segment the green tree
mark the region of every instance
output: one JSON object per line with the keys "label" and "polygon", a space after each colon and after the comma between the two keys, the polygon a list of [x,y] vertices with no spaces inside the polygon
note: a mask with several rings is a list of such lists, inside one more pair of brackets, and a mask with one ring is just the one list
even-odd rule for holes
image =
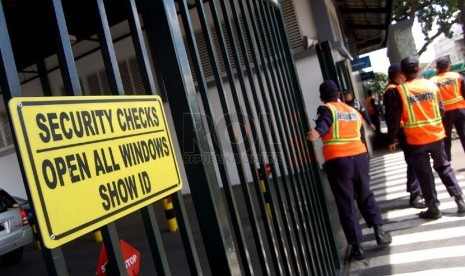
{"label": "green tree", "polygon": [[375,75],[375,79],[367,80],[365,83],[365,89],[367,90],[371,90],[373,93],[373,95],[378,95],[378,99],[383,93],[389,81],[387,74],[380,72],[375,72],[374,75]]}
{"label": "green tree", "polygon": [[[421,26],[422,32],[425,36],[424,43],[417,54],[420,55],[427,50],[428,45],[433,42],[433,40],[442,34],[446,37],[451,38],[453,34],[452,26],[455,24],[460,24],[465,31],[465,0],[424,0],[420,1],[416,0],[395,0],[394,5],[393,20],[397,22],[408,19],[413,19],[416,17]],[[432,28],[437,26],[437,30]]]}

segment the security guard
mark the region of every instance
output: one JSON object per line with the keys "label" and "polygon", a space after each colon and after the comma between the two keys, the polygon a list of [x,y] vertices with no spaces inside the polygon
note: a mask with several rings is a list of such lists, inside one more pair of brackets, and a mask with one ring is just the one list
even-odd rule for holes
{"label": "security guard", "polygon": [[[438,89],[436,85],[428,80],[419,77],[420,68],[418,59],[414,56],[409,56],[401,60],[401,70],[407,80],[404,83],[397,86],[397,94],[392,97],[397,97],[397,101],[392,100],[389,109],[392,114],[387,122],[389,130],[393,132],[388,135],[391,137],[396,137],[401,120],[404,124],[404,129],[406,136],[406,140],[411,149],[411,158],[413,158],[417,175],[427,207],[426,211],[420,212],[419,217],[427,219],[437,219],[443,216],[438,208],[439,203],[435,186],[433,173],[430,164],[430,155],[433,160],[433,166],[444,184],[450,196],[454,196],[456,201],[459,213],[465,212],[465,204],[462,197],[462,192],[459,186],[454,172],[448,160],[445,152],[443,139],[445,134],[441,116],[441,101],[438,95]],[[389,146],[390,150],[395,150],[396,146],[396,142],[392,142]]]}
{"label": "security guard", "polygon": [[443,122],[446,134],[445,140],[445,147],[447,156],[449,161],[451,160],[451,135],[453,126],[454,126],[460,139],[462,146],[465,152],[465,102],[464,98],[465,92],[464,77],[458,73],[449,71],[451,67],[450,61],[448,56],[442,56],[437,59],[436,64],[437,75],[431,78],[432,81],[436,83],[439,88],[439,92],[443,100],[445,111]]}
{"label": "security guard", "polygon": [[378,245],[389,245],[392,241],[391,236],[383,231],[382,226],[383,222],[379,207],[370,188],[369,175],[369,161],[366,148],[361,141],[360,132],[362,121],[360,114],[353,108],[339,100],[341,93],[333,80],[323,82],[320,86],[320,98],[325,104],[319,107],[317,111],[318,115],[316,122],[316,127],[307,133],[306,137],[309,141],[314,141],[321,137],[323,144],[323,153],[325,161],[324,167],[337,205],[340,221],[347,240],[351,246],[350,253],[350,258],[363,259],[364,253],[361,244],[363,240],[362,232],[354,202],[356,200],[361,214],[365,220],[368,227],[373,227]]}
{"label": "security guard", "polygon": [[[415,169],[414,164],[415,160],[411,158],[411,149],[407,143],[405,133],[403,127],[403,123],[401,122],[399,130],[388,129],[388,143],[392,144],[397,141],[403,151],[405,161],[407,165],[407,174],[406,191],[410,193],[409,205],[414,208],[425,208],[424,202],[420,186]],[[391,121],[392,111],[390,113],[391,105],[395,105],[398,99],[397,94],[397,85],[403,83],[405,79],[401,72],[400,64],[396,63],[390,65],[388,69],[388,77],[390,81],[385,89],[383,101],[385,105],[385,111],[386,121]],[[397,136],[391,137],[392,133],[397,133]],[[388,127],[393,127],[393,125],[388,125]]]}
{"label": "security guard", "polygon": [[[346,90],[342,93],[344,94],[344,99],[345,103],[357,110],[365,121],[370,127],[374,132],[376,130],[376,126],[372,123],[370,117],[366,108],[362,105],[360,101],[359,101],[354,97],[354,93],[350,90]],[[364,127],[362,127],[361,130],[361,137],[362,141],[366,146]]]}
{"label": "security guard", "polygon": [[375,102],[371,89],[367,91],[368,96],[365,100],[366,106],[367,106],[367,110],[371,120],[375,127],[375,137],[379,137],[381,135],[380,126],[380,122],[377,105],[376,106]]}

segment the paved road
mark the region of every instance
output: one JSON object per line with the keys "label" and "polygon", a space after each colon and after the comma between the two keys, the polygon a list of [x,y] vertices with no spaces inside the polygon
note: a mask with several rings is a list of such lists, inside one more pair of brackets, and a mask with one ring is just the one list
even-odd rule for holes
{"label": "paved road", "polygon": [[[465,275],[465,215],[456,213],[457,208],[455,202],[448,194],[437,175],[435,179],[437,184],[438,196],[441,202],[440,208],[443,214],[441,219],[431,221],[418,218],[419,209],[409,208],[408,203],[409,196],[405,191],[405,165],[402,152],[391,154],[384,154],[371,159],[370,170],[371,184],[378,202],[382,210],[386,225],[385,230],[389,231],[393,237],[393,241],[390,247],[382,249],[377,248],[372,230],[365,227],[364,232],[365,239],[366,259],[362,261],[354,261],[346,263],[345,272],[350,275],[444,275],[452,276]],[[458,171],[457,177],[461,187],[465,190],[465,155],[457,139],[453,143],[453,168]]]}

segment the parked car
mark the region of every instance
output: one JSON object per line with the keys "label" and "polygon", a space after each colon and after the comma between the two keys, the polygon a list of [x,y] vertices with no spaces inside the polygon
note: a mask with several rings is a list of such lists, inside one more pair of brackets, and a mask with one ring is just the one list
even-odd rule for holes
{"label": "parked car", "polygon": [[5,265],[15,264],[21,262],[23,255],[23,247],[33,242],[33,235],[31,227],[29,223],[25,209],[21,207],[15,199],[4,190],[0,188],[0,262]]}
{"label": "parked car", "polygon": [[14,196],[12,196],[14,200],[18,203],[20,207],[24,209],[26,212],[27,218],[29,222],[29,224],[33,225],[33,218],[32,211],[29,204],[28,200],[26,199]]}

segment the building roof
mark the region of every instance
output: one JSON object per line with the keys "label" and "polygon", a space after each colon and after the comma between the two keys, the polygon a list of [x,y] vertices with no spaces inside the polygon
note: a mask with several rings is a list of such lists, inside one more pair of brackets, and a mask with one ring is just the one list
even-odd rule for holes
{"label": "building roof", "polygon": [[339,10],[343,22],[345,35],[346,35],[352,47],[351,48],[359,55],[380,49],[386,47],[388,31],[388,28],[391,22],[391,17],[393,10],[393,0],[336,0],[335,3]]}
{"label": "building roof", "polygon": [[[50,6],[52,1],[44,0],[3,0],[3,6],[18,70],[22,70],[44,58],[56,53],[53,17]],[[358,55],[385,47],[392,8],[392,0],[335,0],[342,18],[346,36]],[[95,0],[62,0],[63,9],[65,13],[68,32],[78,41],[98,45],[96,25],[93,21],[96,17],[87,13],[95,9]],[[106,6],[108,19],[111,26],[124,21],[127,15],[127,5],[125,0],[111,0],[112,5]],[[187,0],[188,5],[193,5],[193,0]]]}

